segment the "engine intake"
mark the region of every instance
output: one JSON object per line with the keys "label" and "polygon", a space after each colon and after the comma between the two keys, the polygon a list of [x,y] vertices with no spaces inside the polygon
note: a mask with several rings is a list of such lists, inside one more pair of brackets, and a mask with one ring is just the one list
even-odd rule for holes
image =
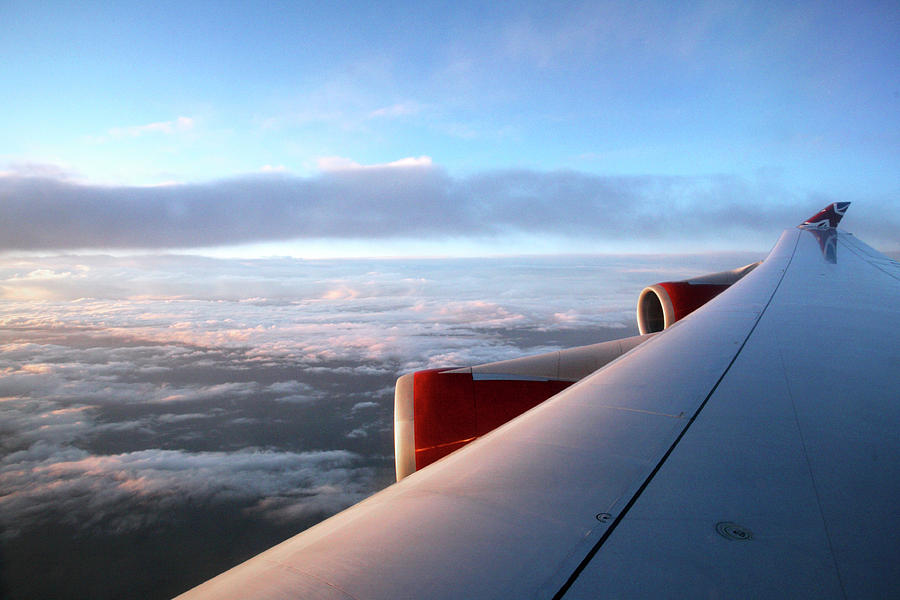
{"label": "engine intake", "polygon": [[710,274],[686,280],[654,284],[643,289],[637,302],[637,320],[640,333],[645,334],[659,332],[685,317],[711,300],[755,268],[759,263],[754,263],[734,270]]}

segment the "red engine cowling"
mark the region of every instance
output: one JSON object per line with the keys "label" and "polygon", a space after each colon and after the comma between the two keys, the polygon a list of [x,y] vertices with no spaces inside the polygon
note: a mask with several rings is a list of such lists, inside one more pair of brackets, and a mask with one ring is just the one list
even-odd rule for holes
{"label": "red engine cowling", "polygon": [[648,336],[637,336],[533,356],[458,369],[437,369],[421,371],[403,376],[397,381],[395,393],[395,460],[398,480],[450,453],[537,405],[641,343]]}
{"label": "red engine cowling", "polygon": [[507,375],[502,378],[482,378],[470,372],[444,369],[417,371],[398,380],[396,401],[402,395],[409,399],[411,406],[396,406],[395,423],[395,447],[399,441],[398,436],[404,429],[396,425],[404,416],[408,426],[412,425],[412,448],[401,443],[397,449],[398,479],[439,459],[542,402],[573,383],[569,381],[545,379],[517,379]]}
{"label": "red engine cowling", "polygon": [[760,263],[755,263],[730,271],[715,273],[681,281],[660,283],[643,288],[637,304],[637,316],[638,326],[641,334],[655,333],[663,330],[705,304],[755,268]]}

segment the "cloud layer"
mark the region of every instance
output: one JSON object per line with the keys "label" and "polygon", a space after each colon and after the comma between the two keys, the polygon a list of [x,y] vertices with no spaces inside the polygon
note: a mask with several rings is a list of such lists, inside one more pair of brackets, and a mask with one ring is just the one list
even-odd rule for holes
{"label": "cloud layer", "polygon": [[[4,556],[0,582],[11,586],[10,597],[122,597],[143,588],[142,597],[169,597],[272,545],[388,484],[393,478],[392,441],[393,383],[399,374],[422,368],[487,362],[635,334],[633,303],[643,284],[746,264],[758,255],[673,256],[633,256],[428,260],[308,261],[293,259],[228,260],[180,256],[127,257],[75,256],[0,258],[0,548]],[[109,564],[117,564],[118,577],[109,577]],[[169,558],[180,550],[185,555],[174,564]]]}
{"label": "cloud layer", "polygon": [[[484,362],[633,334],[632,303],[643,283],[746,262],[754,257],[606,258],[380,261],[225,260],[178,256],[141,258],[79,257],[15,258],[0,263],[0,514],[9,536],[37,522],[57,504],[78,523],[117,523],[125,518],[127,498],[160,506],[179,497],[232,498],[236,480],[247,482],[241,495],[263,517],[308,514],[312,507],[345,505],[372,488],[390,468],[392,385],[398,374],[421,368]],[[266,473],[282,469],[282,484]],[[328,498],[318,496],[328,486]]]}
{"label": "cloud layer", "polygon": [[[314,177],[300,177],[281,173],[266,173],[206,183],[145,187],[104,186],[79,183],[60,177],[8,174],[0,178],[0,251],[81,248],[153,248],[196,247],[294,239],[361,238],[366,239],[407,238],[420,239],[527,235],[608,240],[701,238],[731,242],[736,238],[748,238],[748,246],[758,245],[759,234],[765,231],[767,245],[779,229],[798,222],[828,202],[847,198],[802,198],[769,184],[730,177],[604,177],[575,172],[497,171],[461,177],[453,177],[423,157],[369,168],[343,159],[329,159],[326,170]],[[878,217],[857,220],[872,243],[890,243],[900,219],[886,201],[869,200],[858,214]]]}

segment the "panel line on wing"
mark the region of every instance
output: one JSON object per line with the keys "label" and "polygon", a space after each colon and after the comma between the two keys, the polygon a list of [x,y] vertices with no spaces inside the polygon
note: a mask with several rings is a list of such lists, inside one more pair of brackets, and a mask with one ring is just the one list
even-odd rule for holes
{"label": "panel line on wing", "polygon": [[742,343],[720,376],[704,399],[673,442],[625,506],[614,516],[613,520],[602,534],[599,539],[553,597],[553,600],[560,600],[571,587],[578,578],[650,483],[677,446],[713,395],[740,355],[778,291],[793,260],[800,238],[799,234],[795,239],[791,254],[776,283],[765,306],[760,311]]}
{"label": "panel line on wing", "polygon": [[676,419],[684,418],[684,413],[675,414],[671,414],[647,410],[628,407],[618,406],[603,404],[598,405],[609,409],[640,413]]}
{"label": "panel line on wing", "polygon": [[[797,410],[796,401],[787,372],[784,355],[780,343],[776,347],[781,367],[781,374],[785,383],[785,387],[793,414],[798,437],[802,450],[803,458],[807,468],[811,485],[816,501],[816,505],[828,545],[828,549],[839,585],[845,598],[847,594],[845,586],[837,560],[832,539],[832,534],[829,530],[828,524],[822,504],[821,494],[819,488],[809,455],[809,451]],[[779,332],[775,332],[776,338]]]}
{"label": "panel line on wing", "polygon": [[[894,279],[900,280],[900,272],[895,268],[899,265],[896,261],[885,262],[884,260],[879,260],[874,257],[864,248],[860,247],[861,243],[849,234],[842,234],[838,239],[842,241],[848,250],[862,259],[868,264],[883,272]],[[886,264],[896,269],[893,272],[885,268]]]}
{"label": "panel line on wing", "polygon": [[360,598],[337,585],[333,582],[314,573],[297,567],[282,561],[264,558],[263,561],[297,575],[312,579],[341,594],[350,600],[360,600]]}

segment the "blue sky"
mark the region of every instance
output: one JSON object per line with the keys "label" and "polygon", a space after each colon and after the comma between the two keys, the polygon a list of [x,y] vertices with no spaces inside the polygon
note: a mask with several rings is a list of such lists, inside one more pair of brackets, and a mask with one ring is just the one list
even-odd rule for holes
{"label": "blue sky", "polygon": [[[893,206],[900,187],[900,8],[894,3],[559,3],[292,3],[58,3],[6,2],[0,5],[0,94],[5,100],[0,119],[0,169],[4,178],[48,178],[88,186],[115,186],[125,198],[133,187],[166,184],[208,185],[256,174],[304,183],[334,174],[401,161],[395,171],[437,173],[458,188],[485,177],[503,178],[504,195],[534,194],[533,181],[564,172],[592,181],[584,196],[595,198],[609,181],[661,181],[667,192],[652,198],[638,193],[630,202],[651,214],[662,204],[684,213],[741,189],[741,202],[786,208],[783,216],[805,215],[831,200],[859,201],[870,208],[869,218]],[[437,237],[460,248],[524,247],[514,234],[555,249],[588,247],[586,235],[575,240],[565,229],[526,231],[512,227],[501,243],[495,231],[485,241],[452,229]],[[750,228],[712,244],[760,246],[762,240]],[[558,207],[577,220],[584,201]],[[263,233],[241,244],[273,242]],[[384,243],[403,245],[411,240],[394,236]],[[335,239],[306,234],[305,243]],[[628,246],[612,238],[603,250]],[[889,239],[882,230],[873,230],[876,242]],[[370,239],[353,232],[357,244]],[[420,247],[427,241],[412,233]],[[350,248],[349,233],[340,242]]]}

